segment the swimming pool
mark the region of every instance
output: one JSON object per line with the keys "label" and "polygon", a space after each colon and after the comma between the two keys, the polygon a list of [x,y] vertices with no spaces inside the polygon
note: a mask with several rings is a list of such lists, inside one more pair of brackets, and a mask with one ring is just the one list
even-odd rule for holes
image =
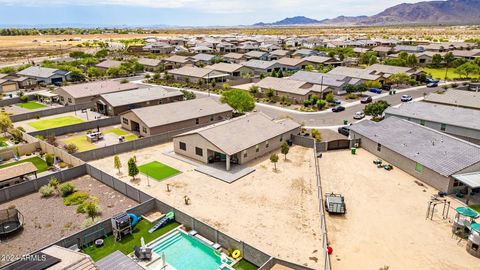
{"label": "swimming pool", "polygon": [[[152,250],[161,257],[163,252],[167,264],[178,270],[217,270],[222,264],[219,252],[208,246],[199,240],[187,234],[177,230],[176,232],[175,232],[151,246]],[[158,267],[148,267],[152,270],[156,270]]]}

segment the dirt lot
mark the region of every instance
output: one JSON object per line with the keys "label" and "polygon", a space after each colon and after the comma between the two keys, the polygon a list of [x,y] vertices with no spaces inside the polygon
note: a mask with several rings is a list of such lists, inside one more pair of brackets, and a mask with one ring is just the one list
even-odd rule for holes
{"label": "dirt lot", "polygon": [[[461,241],[451,235],[451,226],[447,220],[442,220],[441,215],[442,208],[437,206],[433,221],[425,219],[428,201],[431,195],[437,192],[434,188],[424,185],[415,178],[396,168],[389,172],[383,169],[377,169],[372,162],[376,157],[360,148],[358,154],[354,156],[347,151],[334,151],[325,153],[320,161],[323,192],[332,192],[341,193],[345,196],[347,207],[347,214],[343,216],[327,216],[328,239],[334,251],[331,257],[332,268],[336,270],[349,269],[378,269],[384,266],[388,266],[392,269],[419,269],[466,270],[480,269],[480,260],[468,254],[465,249],[465,241]],[[452,199],[452,207],[457,207],[460,203]],[[454,210],[450,209],[450,220],[454,215]]]}
{"label": "dirt lot", "polygon": [[[321,243],[320,225],[313,162],[313,154],[311,149],[296,146],[290,149],[287,161],[281,156],[277,165],[278,171],[273,173],[273,166],[267,157],[252,162],[249,166],[253,166],[256,171],[233,183],[228,184],[195,171],[195,166],[163,154],[173,148],[172,143],[161,145],[119,155],[123,166],[121,176],[113,166],[113,156],[90,163],[108,173],[115,175],[126,182],[131,182],[126,166],[127,159],[135,155],[139,165],[156,160],[181,171],[181,174],[159,182],[150,179],[150,187],[147,186],[147,178],[142,175],[134,183],[141,189],[153,196],[234,237],[258,248],[273,256],[318,269],[322,267],[323,262],[320,255]],[[191,204],[187,206],[184,202],[185,195],[191,199]],[[168,183],[171,191],[165,191]]]}
{"label": "dirt lot", "polygon": [[[24,229],[8,239],[2,239],[0,246],[0,254],[19,255],[26,254],[33,251],[82,229],[82,223],[85,219],[86,215],[76,213],[76,206],[64,206],[62,197],[41,198],[39,193],[34,193],[0,205],[0,209],[4,209],[14,204],[24,217]],[[87,192],[92,196],[98,198],[102,213],[101,220],[106,219],[119,212],[136,205],[137,203],[89,176],[85,176],[69,181],[80,191]]]}

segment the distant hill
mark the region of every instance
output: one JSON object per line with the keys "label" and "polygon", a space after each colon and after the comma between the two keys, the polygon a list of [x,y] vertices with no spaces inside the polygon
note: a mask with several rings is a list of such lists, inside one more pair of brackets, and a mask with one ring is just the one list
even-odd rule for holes
{"label": "distant hill", "polygon": [[446,1],[428,1],[410,4],[403,3],[389,8],[373,16],[352,16],[354,17],[341,16],[331,19],[318,20],[302,16],[298,16],[271,23],[259,23],[254,26],[272,26],[305,25],[387,25],[410,24],[476,24],[480,23],[480,0],[450,0]]}

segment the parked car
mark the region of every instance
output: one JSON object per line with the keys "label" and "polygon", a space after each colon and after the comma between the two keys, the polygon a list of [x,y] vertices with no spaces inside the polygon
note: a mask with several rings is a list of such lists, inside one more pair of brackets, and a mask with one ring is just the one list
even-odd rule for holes
{"label": "parked car", "polygon": [[341,106],[336,106],[332,108],[332,112],[340,112],[345,110],[345,107]]}
{"label": "parked car", "polygon": [[341,135],[349,136],[350,128],[350,126],[343,126],[338,128],[338,133],[343,134]]}
{"label": "parked car", "polygon": [[372,102],[373,100],[371,96],[365,96],[367,97],[363,97],[360,102],[363,104],[366,104]]}
{"label": "parked car", "polygon": [[439,80],[437,80],[430,78],[428,78],[424,81],[428,84],[429,83],[439,83]]}
{"label": "parked car", "polygon": [[390,86],[392,85],[386,84],[382,86],[382,90],[389,91],[390,91],[392,87]]}
{"label": "parked car", "polygon": [[340,105],[342,103],[341,100],[337,99],[334,99],[331,103],[336,105]]}
{"label": "parked car", "polygon": [[355,119],[360,120],[358,119],[363,119],[365,116],[364,112],[360,111],[358,112],[356,112],[353,117]]}
{"label": "parked car", "polygon": [[425,86],[429,87],[427,88],[438,87],[438,82],[432,82],[430,83],[429,83]]}
{"label": "parked car", "polygon": [[413,99],[411,95],[402,95],[401,97],[401,101],[404,102],[408,102],[413,100],[411,99]]}
{"label": "parked car", "polygon": [[370,92],[378,94],[381,94],[382,93],[382,89],[376,88],[370,88],[369,91]]}

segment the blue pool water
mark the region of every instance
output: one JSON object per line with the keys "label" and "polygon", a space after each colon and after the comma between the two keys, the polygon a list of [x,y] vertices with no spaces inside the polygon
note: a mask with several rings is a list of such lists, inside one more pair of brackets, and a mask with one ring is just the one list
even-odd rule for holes
{"label": "blue pool water", "polygon": [[219,255],[215,254],[215,251],[210,247],[199,241],[199,240],[184,233],[177,231],[151,248],[152,250],[161,256],[164,252],[167,263],[178,270],[217,270],[221,264],[221,260]]}

